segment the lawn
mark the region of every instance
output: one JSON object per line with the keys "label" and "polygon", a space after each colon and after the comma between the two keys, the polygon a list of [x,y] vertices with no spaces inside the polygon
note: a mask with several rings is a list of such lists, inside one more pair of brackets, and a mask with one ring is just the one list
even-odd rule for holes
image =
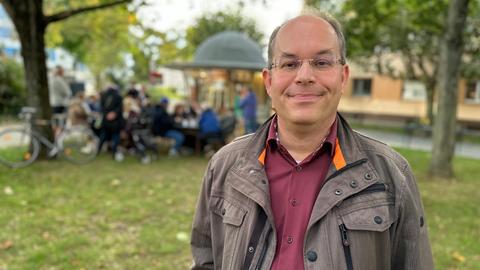
{"label": "lawn", "polygon": [[[14,170],[0,167],[0,257],[0,270],[33,269],[187,269],[190,264],[189,235],[196,197],[207,160],[200,157],[190,157],[177,159],[163,158],[149,165],[143,165],[133,158],[129,158],[122,163],[116,163],[107,156],[103,155],[91,163],[80,167],[63,161],[36,162],[33,166]],[[480,194],[477,177],[480,172],[479,160],[456,159],[457,179],[448,181],[428,181],[425,172],[428,161],[428,154],[409,150],[401,150],[414,166],[425,204],[437,269],[462,269],[469,270],[480,269]]]}

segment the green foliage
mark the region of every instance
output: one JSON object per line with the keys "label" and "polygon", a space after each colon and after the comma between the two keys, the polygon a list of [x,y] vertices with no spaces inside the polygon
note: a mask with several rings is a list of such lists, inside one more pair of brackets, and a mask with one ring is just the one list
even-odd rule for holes
{"label": "green foliage", "polygon": [[[438,1],[427,1],[415,0],[401,1],[371,0],[365,1],[351,0],[345,1],[341,12],[346,16],[339,16],[342,20],[347,40],[349,54],[353,59],[371,58],[375,56],[378,62],[374,66],[377,72],[404,77],[420,79],[422,76],[435,77],[435,72],[424,66],[429,65],[437,66],[439,58],[439,43],[443,34],[443,27],[448,1],[444,0]],[[395,73],[387,66],[379,64],[383,57],[394,52],[400,56],[407,68],[404,74]]]}
{"label": "green foliage", "polygon": [[195,24],[187,29],[186,36],[187,46],[185,49],[185,54],[192,56],[196,48],[204,41],[213,35],[220,32],[229,30],[234,31],[242,32],[248,35],[253,40],[262,46],[263,33],[259,32],[254,21],[243,16],[239,12],[233,13],[218,11],[219,12],[206,14],[196,20]]}
{"label": "green foliage", "polygon": [[100,76],[110,69],[121,69],[125,67],[124,56],[130,47],[129,30],[129,26],[134,17],[125,6],[116,6],[111,8],[90,12],[79,16],[75,16],[63,21],[58,22],[49,26],[46,39],[48,46],[52,47],[57,46],[64,48],[74,56],[76,60],[85,64],[89,67],[93,74]]}
{"label": "green foliage", "polygon": [[177,44],[179,38],[175,35],[169,35],[141,25],[134,26],[131,36],[131,43],[129,51],[133,58],[135,63],[133,69],[135,75],[134,76],[137,81],[144,81],[148,80],[151,62],[160,65],[172,62],[181,57]]}
{"label": "green foliage", "polygon": [[0,115],[11,114],[15,114],[19,112],[21,106],[25,106],[26,102],[26,91],[23,66],[19,63],[12,59],[4,57],[0,55]]}
{"label": "green foliage", "polygon": [[465,56],[463,59],[464,63],[461,67],[461,71],[464,78],[475,80],[480,80],[480,1],[470,1],[469,6],[469,13],[467,19],[464,39],[467,41],[464,46]]}

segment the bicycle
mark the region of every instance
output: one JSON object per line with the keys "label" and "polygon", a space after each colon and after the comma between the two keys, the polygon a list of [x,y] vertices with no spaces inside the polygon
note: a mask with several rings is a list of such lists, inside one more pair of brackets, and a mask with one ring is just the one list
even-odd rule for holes
{"label": "bicycle", "polygon": [[97,148],[99,141],[96,135],[92,132],[90,128],[82,126],[77,126],[67,127],[65,124],[60,126],[61,130],[52,142],[38,132],[33,128],[32,123],[36,109],[32,107],[23,107],[18,117],[23,120],[23,127],[8,128],[0,132],[0,162],[9,167],[18,168],[27,166],[34,162],[38,157],[41,144],[48,148],[48,157],[51,158],[58,155],[75,164],[84,164],[94,159],[97,154]]}

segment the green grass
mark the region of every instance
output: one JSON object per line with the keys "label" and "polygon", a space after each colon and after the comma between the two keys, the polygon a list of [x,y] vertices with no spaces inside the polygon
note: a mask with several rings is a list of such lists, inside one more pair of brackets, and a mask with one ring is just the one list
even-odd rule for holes
{"label": "green grass", "polygon": [[[430,232],[430,238],[436,263],[436,269],[455,270],[469,270],[480,269],[480,191],[479,186],[480,160],[461,158],[455,158],[454,167],[457,176],[452,180],[430,179],[426,173],[430,157],[430,153],[403,149],[399,151],[407,158],[414,169],[422,196]],[[461,261],[455,253],[465,257],[465,262]]]}
{"label": "green grass", "polygon": [[[82,166],[76,166],[64,161],[35,162],[32,166],[21,169],[0,168],[0,269],[187,269],[191,263],[189,237],[196,198],[207,161],[200,157],[173,159],[163,157],[149,165],[141,165],[137,159],[128,158],[122,163],[115,163],[109,156],[103,155],[93,162]],[[480,269],[480,209],[480,195],[477,178],[480,172],[478,160],[456,159],[455,164],[458,174],[456,180],[444,181],[430,181],[425,174],[429,156],[423,152],[400,150],[414,166],[424,201],[437,269],[453,270],[457,269],[468,270]],[[466,258],[462,263],[454,258],[454,251]]]}

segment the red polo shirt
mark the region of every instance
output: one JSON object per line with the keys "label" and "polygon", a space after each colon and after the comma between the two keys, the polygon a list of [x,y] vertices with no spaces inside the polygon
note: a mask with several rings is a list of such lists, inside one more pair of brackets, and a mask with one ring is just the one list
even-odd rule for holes
{"label": "red polo shirt", "polygon": [[306,230],[315,201],[323,184],[334,154],[337,132],[337,119],[332,125],[329,133],[321,146],[298,164],[282,145],[277,132],[277,122],[276,116],[271,123],[267,140],[267,145],[265,155],[265,168],[270,187],[270,195],[277,236],[277,242],[276,251],[271,270],[296,269],[304,269],[304,260],[303,247]]}

